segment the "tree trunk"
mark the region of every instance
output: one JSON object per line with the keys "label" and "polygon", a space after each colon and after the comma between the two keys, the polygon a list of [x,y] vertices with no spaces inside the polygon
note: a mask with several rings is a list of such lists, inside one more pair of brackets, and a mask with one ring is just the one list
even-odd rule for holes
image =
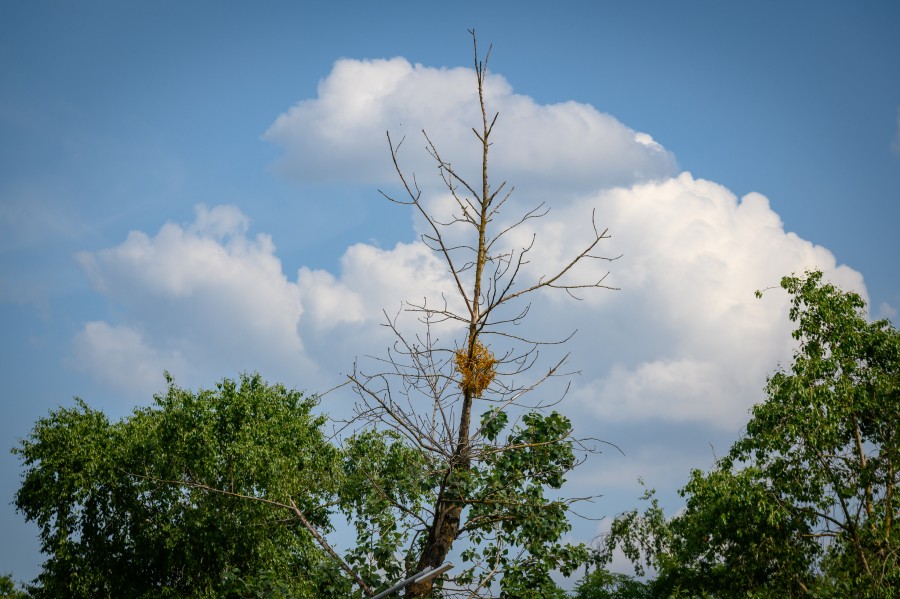
{"label": "tree trunk", "polygon": [[[420,571],[429,566],[436,568],[443,564],[450,549],[459,531],[462,507],[458,504],[451,504],[442,499],[438,503],[439,508],[436,512],[434,522],[429,532],[429,536],[416,570]],[[407,598],[424,598],[430,596],[433,586],[433,578],[425,581],[408,586],[406,594]]]}
{"label": "tree trunk", "polygon": [[[456,473],[469,471],[471,464],[469,456],[469,432],[473,397],[470,391],[465,391],[461,416],[458,441],[454,454],[454,463],[450,465],[451,469],[447,484],[442,489],[435,504],[434,517],[426,543],[417,566],[417,572],[427,567],[437,568],[443,564],[459,532],[463,501],[456,497]],[[434,580],[430,579],[425,581],[408,586],[406,594],[408,598],[425,598],[431,595]],[[470,337],[470,357],[473,350],[476,337],[473,333]]]}

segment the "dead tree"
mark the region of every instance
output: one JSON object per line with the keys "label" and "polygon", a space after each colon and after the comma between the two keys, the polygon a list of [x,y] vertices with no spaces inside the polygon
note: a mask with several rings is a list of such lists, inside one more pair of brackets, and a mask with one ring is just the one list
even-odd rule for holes
{"label": "dead tree", "polygon": [[[515,210],[510,201],[513,190],[504,182],[494,186],[489,177],[489,156],[498,113],[489,114],[484,92],[490,48],[481,61],[473,30],[474,63],[481,123],[472,130],[481,148],[481,174],[477,183],[453,167],[423,130],[425,144],[455,205],[450,217],[437,216],[427,205],[416,178],[403,170],[398,152],[404,140],[397,142],[387,133],[389,149],[404,195],[400,198],[383,193],[390,201],[412,207],[421,217],[427,231],[420,239],[445,262],[458,295],[435,304],[426,300],[406,304],[404,310],[418,316],[420,332],[407,336],[395,316],[386,319],[397,340],[387,356],[376,360],[374,371],[355,367],[349,378],[359,398],[356,422],[391,432],[419,454],[433,484],[429,505],[420,513],[390,496],[390,503],[417,531],[411,535],[406,558],[407,573],[442,565],[458,538],[468,534],[489,546],[485,552],[471,551],[464,556],[474,565],[444,583],[444,592],[465,589],[465,596],[488,594],[492,581],[508,575],[509,550],[525,559],[540,550],[508,532],[511,527],[526,525],[527,518],[540,518],[543,510],[564,514],[573,499],[543,499],[541,504],[513,492],[533,483],[513,482],[517,465],[502,461],[505,455],[526,464],[522,476],[554,489],[562,482],[561,473],[575,465],[568,456],[585,446],[573,437],[568,420],[549,410],[554,401],[530,399],[529,393],[548,379],[562,374],[565,357],[538,371],[540,347],[567,340],[536,340],[516,332],[531,307],[529,296],[544,289],[560,289],[574,296],[579,291],[605,287],[606,272],[579,282],[574,267],[589,260],[612,260],[594,253],[608,232],[597,227],[592,213],[593,235],[554,273],[530,279],[527,264],[537,250],[534,236],[526,247],[510,248],[506,243],[510,232],[549,211],[543,203],[500,225],[500,209]],[[432,597],[432,579],[406,588],[406,597]],[[559,545],[554,564],[572,568],[580,558]],[[460,336],[448,343],[438,338],[454,324]],[[516,422],[505,439],[500,434],[511,416]],[[488,470],[495,482],[485,482]],[[373,476],[374,492],[381,492]],[[504,349],[491,351],[490,344]]]}

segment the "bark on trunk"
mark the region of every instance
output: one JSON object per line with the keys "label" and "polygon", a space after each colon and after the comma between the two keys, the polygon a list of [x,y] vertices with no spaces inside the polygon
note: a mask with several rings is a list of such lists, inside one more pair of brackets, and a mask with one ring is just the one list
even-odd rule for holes
{"label": "bark on trunk", "polygon": [[[457,505],[450,505],[443,501],[440,509],[435,516],[435,520],[429,532],[429,537],[417,568],[418,572],[429,566],[436,568],[444,563],[447,555],[459,531],[461,513],[462,509]],[[415,583],[407,587],[406,597],[411,598],[422,598],[431,596],[434,580],[428,580],[419,583]]]}

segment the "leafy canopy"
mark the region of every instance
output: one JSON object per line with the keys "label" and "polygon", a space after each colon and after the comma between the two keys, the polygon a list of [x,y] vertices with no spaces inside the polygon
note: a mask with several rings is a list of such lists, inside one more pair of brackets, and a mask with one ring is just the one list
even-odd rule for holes
{"label": "leafy canopy", "polygon": [[36,597],[156,597],[255,596],[350,597],[347,584],[299,522],[263,503],[167,482],[186,480],[246,496],[263,497],[284,503],[294,501],[319,528],[330,529],[329,514],[322,506],[335,492],[338,482],[331,474],[340,470],[339,452],[322,436],[323,418],[311,414],[316,401],[278,385],[267,385],[258,375],[244,375],[237,381],[224,379],[216,388],[195,393],[178,388],[170,378],[166,394],[155,397],[154,404],[115,424],[80,400],[37,421],[30,435],[14,449],[26,469],[14,502],[19,512],[39,525],[42,550],[48,557],[30,592]]}
{"label": "leafy canopy", "polygon": [[766,401],[755,406],[744,435],[710,473],[695,470],[681,493],[688,501],[683,513],[667,521],[650,493],[651,506],[641,515],[635,510],[618,517],[600,552],[601,561],[609,562],[614,548],[621,546],[641,571],[641,561],[659,571],[654,586],[659,593],[727,597],[779,597],[802,596],[833,597],[896,597],[900,588],[900,546],[896,531],[900,454],[897,431],[900,420],[900,335],[888,321],[867,322],[863,298],[823,282],[821,271],[783,278],[781,286],[793,297],[789,317],[797,326],[792,336],[799,342],[790,370],[780,370],[768,380]]}

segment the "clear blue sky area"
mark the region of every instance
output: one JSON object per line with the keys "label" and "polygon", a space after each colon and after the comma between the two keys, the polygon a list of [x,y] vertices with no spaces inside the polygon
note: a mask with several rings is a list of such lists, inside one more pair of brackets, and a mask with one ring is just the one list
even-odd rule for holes
{"label": "clear blue sky area", "polygon": [[[26,580],[37,574],[40,561],[35,532],[10,506],[19,481],[20,465],[6,450],[27,434],[36,419],[77,395],[119,417],[139,402],[79,364],[77,339],[89,321],[140,324],[116,290],[100,289],[75,256],[120,246],[132,230],[154,236],[166,222],[190,224],[197,204],[235,206],[251,220],[249,236],[271,235],[286,278],[293,282],[300,267],[338,273],[346,248],[360,242],[384,248],[416,239],[408,217],[385,209],[375,186],[350,175],[344,180],[287,177],[274,167],[284,148],[262,138],[278,117],[300,101],[314,99],[338,59],[404,58],[427,67],[471,67],[470,27],[477,30],[480,43],[492,43],[491,70],[538,105],[579,102],[611,115],[626,127],[649,134],[676,158],[678,170],[720,184],[739,197],[754,191],[764,195],[788,232],[831,251],[838,262],[862,274],[874,315],[893,317],[900,304],[900,9],[897,2],[481,2],[419,2],[378,3],[236,2],[3,2],[0,6],[0,332],[0,446],[0,569]],[[629,507],[630,489],[601,510],[606,516]]]}

